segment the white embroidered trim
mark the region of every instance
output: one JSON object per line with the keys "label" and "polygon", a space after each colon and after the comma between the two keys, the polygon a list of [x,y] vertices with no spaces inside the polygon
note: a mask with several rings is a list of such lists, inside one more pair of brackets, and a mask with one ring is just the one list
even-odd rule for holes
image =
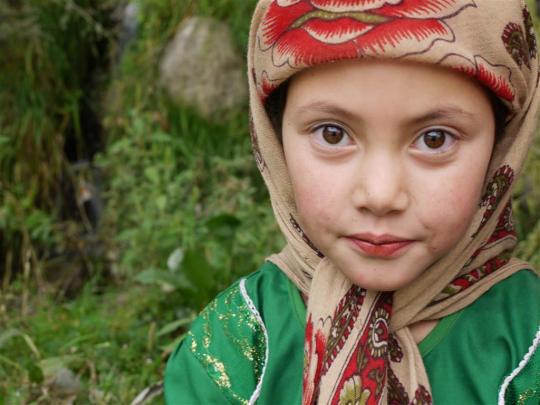
{"label": "white embroidered trim", "polygon": [[498,400],[498,405],[504,405],[504,401],[507,389],[512,380],[523,370],[538,348],[540,344],[540,326],[534,340],[527,353],[524,357],[520,362],[518,366],[510,375],[506,377],[499,391]]}
{"label": "white embroidered trim", "polygon": [[261,317],[259,312],[248,294],[245,285],[246,280],[245,278],[240,281],[240,290],[244,300],[248,307],[251,312],[256,319],[260,326],[263,331],[265,339],[265,360],[261,375],[258,382],[256,387],[249,401],[249,405],[255,404],[256,400],[259,398],[268,362],[269,354],[269,342],[267,330],[265,325]]}

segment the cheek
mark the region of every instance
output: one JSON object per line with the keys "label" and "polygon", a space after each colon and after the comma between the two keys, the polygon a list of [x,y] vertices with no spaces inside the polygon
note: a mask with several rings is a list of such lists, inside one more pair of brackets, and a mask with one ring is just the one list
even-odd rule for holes
{"label": "cheek", "polygon": [[475,213],[478,209],[481,195],[481,190],[484,178],[484,168],[477,170],[461,170],[448,173],[437,182],[431,182],[429,189],[418,195],[430,196],[418,204],[419,211],[418,215],[426,228],[430,230],[432,237],[430,248],[434,251],[440,251],[444,253],[453,247],[463,236],[467,230]]}
{"label": "cheek", "polygon": [[308,227],[314,222],[322,222],[329,214],[332,204],[331,198],[332,192],[328,190],[327,183],[319,176],[313,175],[317,172],[315,168],[308,164],[302,164],[300,159],[296,164],[289,165],[289,173],[293,188],[294,198],[301,222]]}
{"label": "cheek", "polygon": [[287,156],[287,164],[290,178],[293,186],[294,198],[301,222],[305,230],[311,238],[317,239],[317,235],[330,224],[335,222],[336,218],[346,211],[343,205],[345,198],[345,174],[331,170],[321,162],[297,152],[292,156]]}

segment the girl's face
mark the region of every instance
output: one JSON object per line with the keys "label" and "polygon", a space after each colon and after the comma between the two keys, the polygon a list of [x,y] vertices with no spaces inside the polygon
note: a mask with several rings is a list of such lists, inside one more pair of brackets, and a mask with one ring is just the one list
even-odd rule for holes
{"label": "girl's face", "polygon": [[389,61],[346,61],[312,68],[297,75],[290,84],[283,120],[283,146],[301,223],[306,233],[314,243],[353,283],[368,289],[386,291],[399,289],[417,278],[424,270],[451,250],[464,235],[479,204],[483,184],[494,143],[495,123],[490,101],[481,87],[466,76],[438,67],[420,64]]}

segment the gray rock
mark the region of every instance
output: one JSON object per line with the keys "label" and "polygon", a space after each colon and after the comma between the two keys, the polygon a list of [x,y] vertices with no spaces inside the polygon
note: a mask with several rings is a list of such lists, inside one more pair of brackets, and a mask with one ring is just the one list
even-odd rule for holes
{"label": "gray rock", "polygon": [[181,24],[173,40],[168,44],[160,66],[161,74],[161,82],[168,91],[172,99],[182,105],[192,107],[206,119],[214,119],[237,108],[246,102],[248,93],[243,59],[236,53],[229,28],[224,24],[211,18],[195,17],[190,17]]}
{"label": "gray rock", "polygon": [[78,378],[69,368],[62,367],[57,369],[48,384],[51,389],[55,395],[62,396],[67,396],[76,395],[81,391],[82,386]]}

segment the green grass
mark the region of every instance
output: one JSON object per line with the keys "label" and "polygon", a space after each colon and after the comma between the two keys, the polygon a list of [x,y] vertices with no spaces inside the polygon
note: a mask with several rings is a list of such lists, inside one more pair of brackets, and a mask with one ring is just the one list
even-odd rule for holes
{"label": "green grass", "polygon": [[16,285],[0,302],[0,318],[5,326],[0,334],[0,398],[4,398],[4,403],[56,403],[57,397],[47,389],[47,382],[58,366],[68,367],[79,376],[83,384],[79,397],[81,403],[91,402],[96,403],[129,403],[142,388],[160,379],[168,346],[174,339],[175,333],[159,333],[163,326],[179,318],[191,319],[191,313],[175,311],[175,300],[164,296],[161,289],[125,283],[121,285],[108,287],[106,291],[102,291],[91,281],[76,301],[60,303],[56,300],[39,298],[30,302],[31,312],[23,317],[13,317],[19,291]]}
{"label": "green grass", "polygon": [[108,66],[108,57],[102,54],[112,39],[110,14],[114,5],[113,1],[80,0],[67,2],[63,0],[13,0],[0,3],[0,44],[2,48],[2,57],[0,61],[0,226],[2,233],[0,240],[0,273],[8,278],[30,260],[30,273],[38,275],[40,261],[67,240],[60,223],[75,219],[76,213],[68,211],[61,196],[72,181],[63,147],[70,140],[78,140],[78,148],[72,158],[82,158],[86,153],[86,145],[82,138],[83,107],[90,104],[93,89],[99,87],[100,81],[96,73]]}

